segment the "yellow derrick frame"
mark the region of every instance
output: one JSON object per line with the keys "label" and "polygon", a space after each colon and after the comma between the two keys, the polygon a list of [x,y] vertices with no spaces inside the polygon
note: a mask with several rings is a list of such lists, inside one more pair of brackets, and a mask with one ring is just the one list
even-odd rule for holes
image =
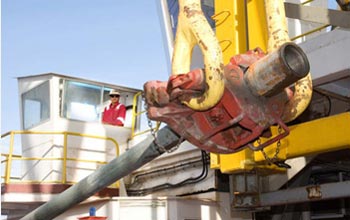
{"label": "yellow derrick frame", "polygon": [[[229,63],[230,58],[234,55],[244,53],[248,50],[258,47],[265,51],[267,50],[268,36],[266,21],[266,16],[264,4],[264,1],[258,0],[254,0],[248,1],[246,6],[244,0],[231,1],[223,0],[215,0],[215,14],[212,18],[216,21],[216,35],[219,40],[220,45],[223,52],[223,60],[225,65]],[[233,154],[211,154],[211,168],[215,169],[219,169],[224,173],[228,173],[241,170],[249,170],[253,169],[255,165],[254,158],[254,153],[250,149],[246,149]]]}
{"label": "yellow derrick frame", "polygon": [[268,35],[266,21],[266,15],[264,7],[264,1],[258,0],[254,0],[248,1],[246,6],[244,0],[231,1],[223,0],[215,0],[215,15],[211,17],[216,21],[216,35],[219,40],[220,45],[223,52],[223,56],[224,64],[227,65],[230,59],[233,55],[244,53],[248,50],[258,47],[265,51],[267,50]]}

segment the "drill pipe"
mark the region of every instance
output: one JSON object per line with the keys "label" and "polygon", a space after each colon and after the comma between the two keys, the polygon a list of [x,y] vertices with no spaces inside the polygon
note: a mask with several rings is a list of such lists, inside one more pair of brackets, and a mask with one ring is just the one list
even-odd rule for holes
{"label": "drill pipe", "polygon": [[52,219],[63,213],[71,207],[81,202],[123,177],[129,174],[162,154],[166,151],[171,149],[181,142],[181,140],[176,133],[171,130],[168,126],[166,126],[157,132],[157,144],[153,139],[153,137],[149,138],[133,147],[129,150],[94,172],[82,180],[31,212],[22,218],[20,220],[47,220]]}
{"label": "drill pipe", "polygon": [[282,92],[285,88],[299,80],[307,75],[310,69],[309,63],[306,55],[301,48],[294,43],[289,42],[282,45],[276,50],[270,53],[266,56],[251,65],[244,75],[244,79],[246,83],[254,95],[261,96],[270,97]]}

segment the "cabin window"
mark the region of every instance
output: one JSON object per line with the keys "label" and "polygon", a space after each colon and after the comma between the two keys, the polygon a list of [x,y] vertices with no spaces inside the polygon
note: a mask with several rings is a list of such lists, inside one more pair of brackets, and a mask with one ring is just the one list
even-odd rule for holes
{"label": "cabin window", "polygon": [[[62,89],[60,93],[60,116],[71,120],[75,120],[89,122],[100,122],[104,108],[110,104],[110,99],[109,94],[112,88],[101,85],[92,84],[78,81],[63,79],[60,82],[60,86]],[[132,109],[134,93],[132,92],[122,91],[119,101],[125,105],[127,110],[126,115],[126,119],[123,127],[131,127],[132,117]],[[136,123],[139,123],[137,118]]]}
{"label": "cabin window", "polygon": [[46,81],[38,86],[22,94],[23,121],[23,125],[24,129],[28,129],[41,123],[49,119],[50,117],[50,98],[49,81]]}
{"label": "cabin window", "polygon": [[70,119],[76,120],[93,122],[94,121],[99,121],[101,112],[101,96],[102,86],[79,82],[67,80],[65,83],[64,95],[63,106],[63,117]]}

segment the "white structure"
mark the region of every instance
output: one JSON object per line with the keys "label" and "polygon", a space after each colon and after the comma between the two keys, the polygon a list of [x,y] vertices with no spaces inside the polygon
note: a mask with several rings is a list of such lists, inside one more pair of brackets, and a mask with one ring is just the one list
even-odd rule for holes
{"label": "white structure", "polygon": [[74,220],[87,215],[88,210],[91,206],[95,206],[97,216],[108,216],[108,219],[119,220],[135,220],[139,219],[146,220],[178,220],[182,219],[195,220],[199,219],[206,220],[210,220],[214,219],[218,220],[237,219],[251,219],[251,213],[237,213],[235,218],[231,218],[230,209],[224,207],[229,201],[228,194],[217,194],[217,198],[214,200],[206,200],[186,198],[168,197],[114,197],[108,200],[92,201],[89,203],[81,204],[74,209],[70,210],[54,219],[59,219]]}
{"label": "white structure", "polygon": [[[48,73],[18,78],[21,112],[22,131],[15,131],[9,134],[8,138],[15,136],[21,136],[22,155],[18,157],[12,155],[13,149],[9,146],[8,166],[4,167],[4,173],[5,177],[2,198],[3,208],[10,219],[16,219],[41,204],[53,198],[56,194],[61,192],[90,174],[101,166],[124,152],[135,144],[152,134],[144,130],[150,122],[144,120],[144,116],[137,114],[131,114],[144,110],[140,90],[52,73]],[[112,219],[123,219],[124,213],[143,215],[132,210],[141,208],[146,213],[154,211],[153,204],[154,198],[131,197],[121,198],[115,196],[127,196],[126,186],[130,195],[164,195],[164,191],[152,190],[153,187],[170,183],[178,183],[190,178],[192,184],[181,184],[182,187],[174,187],[171,194],[178,195],[211,189],[217,184],[213,170],[209,170],[207,158],[200,150],[185,141],[177,151],[171,154],[166,154],[145,166],[128,177],[112,185],[57,219],[75,219],[88,213],[88,206],[98,205],[103,211],[99,214],[106,215]],[[126,105],[127,109],[126,123],[124,127],[101,124],[101,114],[105,106],[109,104],[109,93],[110,89],[117,89],[121,94],[120,102]],[[201,200],[192,199],[176,203],[176,198],[157,198],[161,204],[159,219],[166,219],[174,214],[174,208],[185,201],[199,209],[203,206],[215,214],[217,193],[201,194]],[[126,201],[131,201],[136,204],[142,204],[125,209]],[[228,219],[226,213],[218,215],[217,219]],[[147,193],[137,189],[151,189]],[[228,193],[221,195],[228,199]],[[115,212],[113,207],[121,211]]]}
{"label": "white structure", "polygon": [[[83,160],[91,160],[105,162],[109,161],[117,156],[119,149],[125,149],[127,141],[131,136],[131,113],[134,97],[140,90],[114,86],[50,73],[34,76],[22,77],[18,79],[20,99],[22,126],[23,130],[27,130],[39,132],[39,135],[22,135],[22,157],[29,157],[42,158],[44,160],[31,161],[25,162],[22,176],[22,180],[53,181],[76,182],[97,168],[98,163],[87,163]],[[108,94],[111,89],[118,89],[122,93],[120,101],[128,107],[129,114],[127,115],[125,127],[119,127],[101,124],[101,115],[105,106],[109,104],[109,98]],[[63,158],[67,161],[54,161],[46,160],[43,158]],[[139,96],[135,104],[140,104],[141,96]],[[63,163],[65,163],[66,170],[62,169]],[[40,134],[40,132],[49,132],[49,134]],[[69,160],[69,158],[74,158],[74,160]],[[40,168],[40,172],[36,171]]]}

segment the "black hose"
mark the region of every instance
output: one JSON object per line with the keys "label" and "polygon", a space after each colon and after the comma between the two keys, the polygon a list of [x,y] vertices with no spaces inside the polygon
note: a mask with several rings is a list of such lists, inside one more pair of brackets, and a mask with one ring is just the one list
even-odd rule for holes
{"label": "black hose", "polygon": [[191,177],[175,184],[170,183],[166,183],[158,185],[153,187],[136,190],[127,190],[128,194],[132,196],[141,196],[145,195],[158,191],[171,188],[175,188],[190,184],[198,183],[206,178],[208,174],[208,157],[205,151],[201,151],[202,170],[200,174],[196,177]]}

